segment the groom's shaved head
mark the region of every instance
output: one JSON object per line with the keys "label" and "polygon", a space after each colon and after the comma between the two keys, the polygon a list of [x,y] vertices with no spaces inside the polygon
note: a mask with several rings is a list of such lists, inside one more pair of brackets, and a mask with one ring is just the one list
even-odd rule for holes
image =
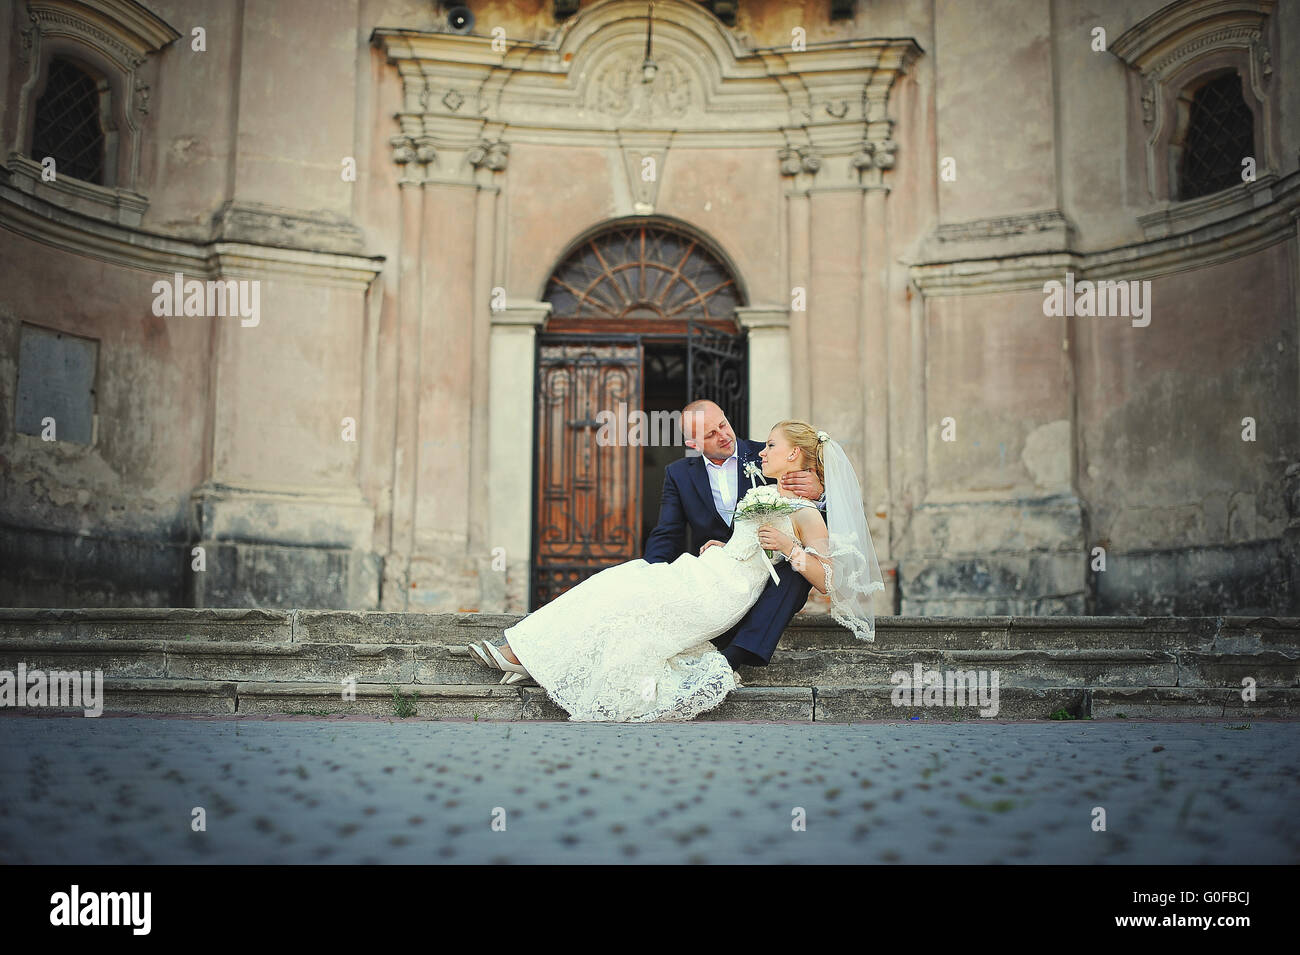
{"label": "groom's shaved head", "polygon": [[695,424],[704,425],[710,423],[707,419],[714,417],[724,417],[722,410],[716,403],[708,399],[698,399],[689,403],[682,411],[682,424],[683,432],[686,437],[694,437],[696,433]]}
{"label": "groom's shaved head", "polygon": [[736,449],[735,434],[722,409],[713,400],[699,399],[688,404],[682,411],[682,429],[683,437],[710,459],[718,462],[725,461]]}

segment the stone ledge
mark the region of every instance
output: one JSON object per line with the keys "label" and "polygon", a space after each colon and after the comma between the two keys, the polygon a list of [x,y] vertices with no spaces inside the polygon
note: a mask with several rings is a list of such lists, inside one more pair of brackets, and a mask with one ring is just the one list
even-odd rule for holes
{"label": "stone ledge", "polygon": [[[0,647],[7,640],[122,640],[141,639],[316,644],[369,644],[456,647],[485,638],[495,639],[524,617],[518,614],[430,613],[330,610],[273,610],[230,608],[0,608]],[[958,616],[878,615],[876,643],[860,641],[824,613],[800,613],[782,636],[781,649],[904,649],[981,650],[1105,648],[1107,640],[1124,648],[1155,650],[1200,649],[1218,652],[1244,652],[1300,646],[1300,617],[1256,615],[1194,616]]]}
{"label": "stone ledge", "polygon": [[[911,719],[949,721],[1045,720],[1062,708],[1075,718],[1126,718],[1300,719],[1300,687],[1261,689],[1256,703],[1241,703],[1239,690],[1202,687],[1116,687],[1092,689],[1073,687],[1001,687],[997,716],[979,717],[977,707],[893,706],[891,685],[863,685],[847,687],[741,687],[714,711],[701,715],[698,720],[776,720],[846,722],[869,720],[907,721]],[[515,720],[566,720],[566,715],[537,687],[510,687],[495,685],[424,686],[413,684],[358,683],[355,701],[344,700],[338,686],[322,683],[119,678],[104,681],[104,713],[145,713],[239,715],[373,715],[394,717],[394,689],[413,706],[413,716],[428,718]],[[2,713],[79,712],[85,707],[4,708]]]}
{"label": "stone ledge", "polygon": [[1300,719],[1300,689],[1293,687],[1259,688],[1256,701],[1247,703],[1242,700],[1240,689],[1205,687],[1150,687],[1145,688],[1109,688],[1093,690],[1091,694],[1091,712],[1095,718],[1134,717],[1166,715],[1171,709],[1186,711],[1185,715],[1215,717],[1230,719],[1269,718]]}
{"label": "stone ledge", "polygon": [[998,720],[1048,720],[1051,714],[1063,709],[1077,718],[1088,716],[1088,691],[1081,687],[1000,687],[998,694],[998,712],[990,717],[979,716],[979,706],[948,706],[894,705],[892,697],[895,686],[886,684],[843,687],[815,686],[815,720],[821,722],[852,722],[862,720],[909,720],[913,717],[945,721],[966,720],[977,722],[994,722]]}

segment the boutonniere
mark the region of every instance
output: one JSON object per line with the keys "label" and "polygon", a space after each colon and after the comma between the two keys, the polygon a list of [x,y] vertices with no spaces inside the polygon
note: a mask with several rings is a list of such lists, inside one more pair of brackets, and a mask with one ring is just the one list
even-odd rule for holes
{"label": "boutonniere", "polygon": [[744,466],[744,474],[750,478],[751,482],[751,490],[754,489],[756,480],[763,477],[761,466],[757,463],[753,461],[749,461]]}

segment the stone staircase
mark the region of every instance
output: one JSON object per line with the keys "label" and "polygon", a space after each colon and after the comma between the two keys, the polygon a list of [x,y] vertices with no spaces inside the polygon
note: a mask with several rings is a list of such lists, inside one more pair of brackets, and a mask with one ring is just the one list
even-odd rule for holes
{"label": "stone staircase", "polygon": [[[1300,617],[879,617],[876,644],[859,642],[825,615],[801,614],[787,630],[769,667],[742,670],[744,686],[702,719],[823,721],[980,719],[977,706],[893,704],[891,676],[900,671],[997,671],[999,682],[997,719],[1102,718],[1300,718]],[[499,636],[519,615],[191,609],[0,609],[0,670],[103,671],[105,712],[213,714],[357,714],[493,720],[563,720],[567,716],[537,687],[501,687],[468,653],[466,643]],[[1245,678],[1254,679],[1256,699],[1242,701]],[[344,681],[355,679],[355,699],[344,699]]]}

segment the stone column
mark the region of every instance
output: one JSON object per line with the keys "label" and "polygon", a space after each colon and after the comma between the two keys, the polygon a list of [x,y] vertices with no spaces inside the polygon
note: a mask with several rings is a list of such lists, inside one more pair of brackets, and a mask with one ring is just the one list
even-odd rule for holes
{"label": "stone column", "polygon": [[764,440],[775,422],[794,416],[792,346],[790,330],[791,318],[787,309],[775,306],[737,307],[734,311],[737,322],[748,331],[748,377],[749,419],[743,436],[756,440]]}
{"label": "stone column", "polygon": [[810,228],[811,206],[809,199],[808,184],[819,167],[815,156],[806,153],[802,158],[794,149],[785,149],[780,153],[781,175],[789,177],[784,208],[789,288],[785,292],[790,297],[787,307],[793,309],[794,289],[803,288],[802,310],[790,312],[789,332],[792,373],[792,393],[791,416],[806,419],[811,415],[812,395],[810,360],[810,333],[806,301],[811,281],[811,243]]}
{"label": "stone column", "polygon": [[482,612],[522,612],[527,609],[533,520],[534,398],[536,388],[535,333],[552,310],[549,302],[521,302],[508,300],[505,308],[492,313],[489,355],[490,399],[488,413],[489,443],[489,469],[485,479],[488,489],[488,540],[492,571],[482,582]]}
{"label": "stone column", "polygon": [[868,184],[863,190],[860,305],[861,315],[859,360],[862,373],[864,468],[861,477],[866,517],[886,586],[885,593],[876,595],[874,607],[877,614],[892,614],[897,601],[897,568],[891,545],[890,522],[893,496],[891,484],[889,447],[891,343],[889,334],[891,321],[888,290],[889,273],[886,201],[890,188],[882,184]]}

